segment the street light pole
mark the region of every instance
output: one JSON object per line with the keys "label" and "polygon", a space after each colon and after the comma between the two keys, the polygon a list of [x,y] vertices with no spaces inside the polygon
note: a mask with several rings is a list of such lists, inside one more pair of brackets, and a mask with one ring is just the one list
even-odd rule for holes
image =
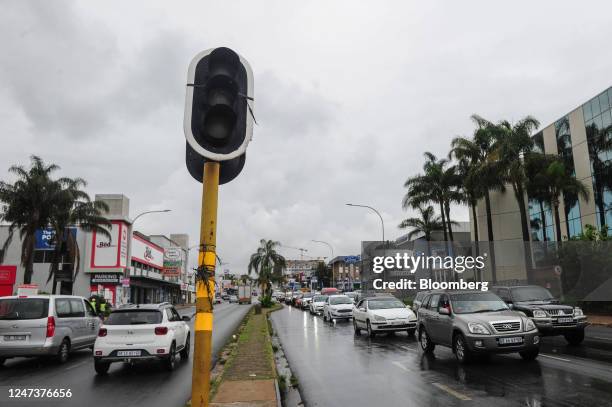
{"label": "street light pole", "polygon": [[[141,217],[148,214],[155,213],[163,213],[170,212],[170,209],[164,209],[162,210],[154,210],[146,211],[142,212],[135,217],[130,224],[128,228],[128,249],[126,263],[126,268],[124,273],[124,277],[129,277],[129,271],[131,268],[131,263],[132,245],[134,226],[135,222]],[[128,302],[130,301],[129,290],[126,296],[125,296]]]}
{"label": "street light pole", "polygon": [[377,214],[381,221],[382,229],[382,240],[384,246],[385,244],[385,231],[384,222],[382,217],[380,213],[374,208],[370,206],[358,204],[347,203],[346,205],[349,206],[354,207],[358,207],[367,208],[373,211]]}
{"label": "street light pole", "polygon": [[[318,240],[310,240],[313,242],[319,243],[327,245],[331,252],[331,256],[330,261],[333,261],[334,257],[334,253],[332,245],[327,242]],[[333,263],[332,266],[332,286],[334,286],[334,274]]]}

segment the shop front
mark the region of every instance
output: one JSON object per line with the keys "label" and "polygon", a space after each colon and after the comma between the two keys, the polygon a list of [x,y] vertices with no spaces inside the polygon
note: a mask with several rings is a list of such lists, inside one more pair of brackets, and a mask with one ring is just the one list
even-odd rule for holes
{"label": "shop front", "polygon": [[90,291],[92,295],[97,295],[102,297],[114,307],[116,307],[118,303],[118,299],[122,298],[122,291],[121,280],[124,274],[116,273],[95,273],[90,276]]}

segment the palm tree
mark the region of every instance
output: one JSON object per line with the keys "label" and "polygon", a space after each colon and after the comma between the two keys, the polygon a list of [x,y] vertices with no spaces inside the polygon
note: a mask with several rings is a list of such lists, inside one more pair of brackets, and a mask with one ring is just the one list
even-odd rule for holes
{"label": "palm tree", "polygon": [[525,156],[532,152],[534,144],[531,135],[535,129],[539,126],[539,121],[531,116],[527,116],[514,124],[504,120],[495,126],[495,143],[494,147],[497,159],[501,166],[501,174],[503,179],[511,185],[519,208],[523,241],[528,242],[530,241],[527,212],[525,202],[525,186],[527,182],[527,178],[525,168]]}
{"label": "palm tree", "polygon": [[283,275],[283,271],[286,266],[286,259],[275,250],[280,246],[280,242],[271,240],[261,239],[260,246],[255,253],[251,255],[248,267],[249,274],[254,271],[257,275],[257,284],[261,287],[265,297],[270,298],[272,293],[272,282],[282,281]]}
{"label": "palm tree", "polygon": [[411,207],[416,209],[425,204],[432,203],[439,205],[441,216],[442,229],[444,234],[444,241],[453,241],[452,224],[446,221],[450,218],[450,202],[460,202],[460,195],[458,191],[459,180],[454,166],[447,167],[449,162],[447,159],[439,159],[433,154],[429,152],[424,152],[426,161],[423,167],[424,174],[419,174],[408,179],[404,185],[408,190],[403,199],[402,205],[404,209]]}
{"label": "palm tree", "polygon": [[110,228],[112,223],[102,215],[110,210],[105,202],[97,201],[92,201],[87,193],[80,189],[86,186],[86,182],[80,178],[74,179],[65,179],[54,203],[54,210],[51,216],[51,226],[54,230],[56,238],[54,254],[50,266],[48,281],[54,280],[52,291],[54,295],[56,288],[55,279],[62,257],[67,255],[70,263],[74,267],[71,277],[73,281],[79,271],[80,261],[80,249],[78,243],[70,231],[70,227],[77,226],[84,232],[96,232],[111,239]]}
{"label": "palm tree", "polygon": [[[474,238],[477,243],[480,239],[478,228],[478,220],[476,206],[479,199],[484,198],[485,206],[487,233],[489,248],[492,280],[496,283],[496,260],[494,246],[494,239],[490,191],[505,191],[505,186],[499,175],[499,165],[494,158],[494,146],[496,129],[494,124],[478,115],[474,114],[471,118],[476,127],[472,138],[457,137],[452,140],[449,156],[455,158],[458,162],[458,176],[463,180],[462,185],[464,200],[471,207],[475,233]],[[475,252],[479,252],[479,246],[476,242]]]}
{"label": "palm tree", "polygon": [[413,228],[408,234],[408,240],[418,234],[422,234],[426,241],[431,241],[433,232],[443,230],[442,218],[438,215],[436,215],[433,207],[429,206],[425,207],[421,205],[417,207],[420,217],[412,217],[404,220],[397,226],[402,229],[407,228]]}
{"label": "palm tree", "polygon": [[9,171],[17,176],[17,180],[12,184],[0,181],[0,201],[3,205],[0,215],[0,221],[9,222],[8,235],[0,251],[0,264],[3,260],[4,255],[14,236],[14,232],[18,230],[21,241],[21,263],[25,270],[23,283],[27,284],[31,283],[33,271],[33,256],[35,245],[35,234],[37,230],[47,228],[51,222],[52,215],[55,207],[54,203],[61,188],[62,179],[54,181],[49,176],[60,167],[54,164],[47,165],[39,156],[31,156],[31,164],[29,169],[16,165],[10,166]]}
{"label": "palm tree", "polygon": [[540,219],[531,220],[530,224],[532,229],[543,230],[543,241],[548,241],[548,236],[546,232],[547,225],[546,223],[545,204],[550,204],[552,200],[549,182],[546,172],[547,168],[554,162],[559,160],[559,156],[548,154],[544,154],[537,152],[531,152],[525,156],[525,169],[527,176],[525,188],[530,202],[536,202],[539,207]]}
{"label": "palm tree", "polygon": [[561,242],[561,235],[559,209],[560,201],[562,194],[566,199],[566,205],[573,206],[568,201],[568,197],[573,197],[574,201],[579,196],[588,202],[589,198],[588,188],[581,181],[576,179],[574,175],[568,171],[565,165],[562,161],[558,160],[553,162],[545,169],[545,174],[549,188],[551,201],[554,211],[556,238],[558,242]]}

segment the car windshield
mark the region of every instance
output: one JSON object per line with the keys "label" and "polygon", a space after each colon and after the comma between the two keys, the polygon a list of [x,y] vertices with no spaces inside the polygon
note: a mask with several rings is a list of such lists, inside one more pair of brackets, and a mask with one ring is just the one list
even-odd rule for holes
{"label": "car windshield", "polygon": [[18,298],[16,299],[0,299],[0,320],[16,320],[37,319],[46,318],[48,314],[49,299],[23,298]]}
{"label": "car windshield", "polygon": [[309,293],[305,294],[304,293],[303,298],[309,298],[313,297],[313,294]]}
{"label": "car windshield", "polygon": [[468,293],[452,294],[450,297],[453,311],[457,314],[463,314],[485,312],[489,312],[507,310],[508,308],[505,302],[494,293],[486,292],[480,292],[476,293]]}
{"label": "car windshield", "polygon": [[394,299],[383,299],[369,300],[368,305],[369,309],[386,309],[403,308],[407,308],[402,302],[398,300],[393,298]]}
{"label": "car windshield", "polygon": [[325,302],[327,300],[328,296],[324,295],[318,295],[313,297],[313,302]]}
{"label": "car windshield", "polygon": [[104,324],[107,325],[127,325],[150,324],[159,324],[162,320],[162,313],[156,310],[118,310],[111,313]]}
{"label": "car windshield", "polygon": [[330,304],[334,305],[343,304],[351,304],[353,303],[351,299],[349,297],[345,296],[336,296],[330,298]]}
{"label": "car windshield", "polygon": [[528,287],[521,287],[512,289],[512,296],[513,300],[518,302],[525,301],[548,301],[554,298],[548,290],[542,287],[534,286]]}
{"label": "car windshield", "polygon": [[356,298],[357,296],[357,294],[355,293],[346,293],[345,295],[351,298]]}

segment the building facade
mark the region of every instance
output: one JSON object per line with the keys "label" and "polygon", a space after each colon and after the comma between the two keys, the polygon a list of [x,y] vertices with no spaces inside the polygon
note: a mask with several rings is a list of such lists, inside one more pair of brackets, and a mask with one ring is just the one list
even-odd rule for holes
{"label": "building facade", "polygon": [[[608,88],[544,128],[533,136],[536,150],[543,153],[557,155],[561,157],[566,167],[572,170],[576,178],[584,183],[588,190],[590,198],[587,202],[582,196],[564,196],[560,203],[560,228],[563,239],[571,238],[580,234],[588,223],[600,229],[605,225],[612,231],[612,180],[606,170],[612,159],[612,149],[608,148],[610,144],[610,127],[612,123],[612,88]],[[522,241],[521,223],[518,205],[512,192],[508,191],[504,193],[491,191],[491,203],[494,241]],[[532,241],[554,241],[556,234],[552,209],[548,203],[525,196],[525,202],[528,208],[530,237]],[[485,206],[483,201],[477,204],[477,213],[479,240],[483,241],[488,239]],[[474,223],[470,212],[472,238],[474,235]]]}
{"label": "building facade", "polygon": [[[102,296],[113,306],[133,302],[141,303],[166,301],[174,303],[187,302],[190,288],[188,276],[187,235],[148,236],[132,231],[132,221],[129,215],[129,199],[121,194],[96,195],[95,199],[107,203],[110,211],[105,215],[111,221],[110,237],[100,233],[83,231],[77,224],[69,230],[79,247],[78,261],[74,264],[63,255],[57,273],[50,279],[50,268],[55,246],[55,237],[52,229],[36,231],[33,272],[31,282],[42,293],[72,294],[87,297],[94,294]],[[0,287],[3,295],[14,295],[23,281],[25,270],[21,263],[21,241],[16,233],[4,256],[0,269]],[[0,224],[0,242],[4,243],[8,235],[8,226]]]}
{"label": "building facade", "polygon": [[361,271],[360,273],[361,258],[358,254],[354,256],[337,256],[330,260],[329,265],[331,267],[333,286],[346,291],[350,291],[358,289],[361,289]]}

